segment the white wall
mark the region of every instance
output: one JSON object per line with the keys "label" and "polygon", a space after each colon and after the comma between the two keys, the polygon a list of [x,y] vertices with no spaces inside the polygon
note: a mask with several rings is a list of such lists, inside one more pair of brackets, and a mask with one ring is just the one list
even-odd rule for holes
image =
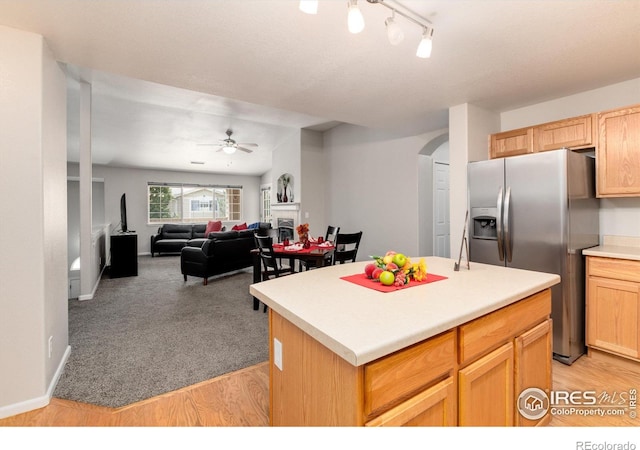
{"label": "white wall", "polygon": [[329,224],[326,219],[325,215],[326,205],[325,199],[326,195],[326,160],[325,153],[323,149],[323,136],[320,132],[308,130],[302,130],[301,141],[301,217],[302,223],[309,223],[310,234],[314,237],[325,235],[326,229]]}
{"label": "white wall", "polygon": [[[640,103],[640,77],[628,81],[537,104],[527,107],[501,113],[501,130],[506,130],[524,127],[561,119],[627,106]],[[640,236],[640,198],[612,198],[600,200],[600,229],[601,243],[603,235],[634,236]]]}
{"label": "white wall", "polygon": [[467,163],[471,161],[486,160],[488,156],[488,135],[499,131],[499,117],[497,113],[485,110],[469,103],[452,107],[449,111],[449,133],[450,139],[449,143],[450,171],[450,249],[459,249],[464,227],[465,214],[468,207],[467,182]]}
{"label": "white wall", "polygon": [[[120,221],[120,196],[126,192],[128,229],[135,230],[138,235],[138,253],[146,254],[150,253],[150,237],[157,232],[159,225],[147,223],[147,186],[149,182],[194,183],[206,184],[239,185],[243,186],[243,205],[241,222],[251,223],[259,220],[260,176],[241,176],[214,174],[122,168],[93,165],[93,176],[104,180],[105,212],[105,222],[111,224],[111,231],[117,229]],[[68,163],[69,176],[77,176],[78,164]],[[224,222],[228,229],[238,222]]]}
{"label": "white wall", "polygon": [[[2,367],[0,387],[0,418],[46,405],[62,368],[68,345],[66,213],[66,79],[41,36],[0,26],[0,152],[0,190],[5,194],[0,197],[0,249],[0,363]],[[52,355],[48,355],[48,339],[52,336]],[[18,228],[24,238],[16,239],[15,232]]]}
{"label": "white wall", "polygon": [[291,134],[284,139],[273,151],[272,166],[271,172],[272,174],[272,203],[276,203],[277,181],[280,176],[286,173],[292,174],[293,178],[294,202],[300,202],[301,196],[301,129],[292,129]]}
{"label": "white wall", "polygon": [[419,185],[419,151],[433,138],[442,134],[442,130],[417,136],[402,137],[385,132],[357,126],[343,124],[324,133],[324,150],[327,160],[327,222],[341,227],[341,233],[363,231],[363,236],[357,260],[365,260],[370,255],[382,254],[389,250],[401,251],[411,256],[419,255],[418,221]]}

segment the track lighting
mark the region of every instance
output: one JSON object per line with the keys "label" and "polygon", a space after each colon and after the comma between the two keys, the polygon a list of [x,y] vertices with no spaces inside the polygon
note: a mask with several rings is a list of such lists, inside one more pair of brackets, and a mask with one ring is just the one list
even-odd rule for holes
{"label": "track lighting", "polygon": [[403,41],[404,37],[404,32],[400,26],[396,23],[395,18],[395,11],[392,11],[392,16],[385,20],[385,24],[387,32],[387,36],[389,41],[392,45],[397,45]]}
{"label": "track lighting", "polygon": [[431,56],[432,48],[432,44],[433,28],[429,27],[425,27],[423,33],[422,38],[418,47],[416,54],[417,57],[424,58],[428,58]]}
{"label": "track lighting", "polygon": [[[430,58],[432,47],[432,40],[434,31],[432,23],[428,20],[400,3],[396,0],[366,0],[370,4],[377,4],[386,7],[392,11],[392,15],[385,20],[385,25],[388,39],[391,45],[399,45],[404,39],[404,30],[397,22],[395,17],[396,13],[408,21],[413,23],[423,29],[422,38],[417,49],[416,56],[422,58]],[[347,22],[349,31],[354,34],[360,33],[364,29],[365,25],[364,18],[357,4],[357,0],[347,0],[348,8]],[[310,14],[316,14],[318,7],[318,0],[301,0],[299,4],[300,11]]]}
{"label": "track lighting", "polygon": [[301,0],[299,4],[299,9],[303,12],[307,13],[308,14],[317,14],[318,6],[318,0]]}
{"label": "track lighting", "polygon": [[356,34],[361,32],[365,28],[364,18],[357,4],[357,0],[348,0],[348,28],[351,33]]}

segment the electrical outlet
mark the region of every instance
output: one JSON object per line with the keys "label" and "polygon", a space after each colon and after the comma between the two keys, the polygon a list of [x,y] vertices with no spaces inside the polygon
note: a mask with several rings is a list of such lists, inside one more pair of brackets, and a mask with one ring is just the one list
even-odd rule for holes
{"label": "electrical outlet", "polygon": [[53,336],[50,336],[48,342],[48,357],[50,358],[52,357],[53,345]]}
{"label": "electrical outlet", "polygon": [[274,363],[276,367],[282,371],[283,362],[282,359],[282,343],[276,338],[274,338]]}

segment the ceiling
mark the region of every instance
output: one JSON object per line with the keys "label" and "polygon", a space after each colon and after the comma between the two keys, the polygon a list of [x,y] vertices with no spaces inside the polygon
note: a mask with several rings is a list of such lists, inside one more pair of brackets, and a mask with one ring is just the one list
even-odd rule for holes
{"label": "ceiling", "polygon": [[[324,129],[343,122],[409,135],[447,127],[448,107],[468,102],[493,111],[504,111],[640,77],[640,0],[510,0],[448,0],[400,1],[404,5],[434,23],[433,54],[428,60],[415,57],[421,29],[399,16],[406,39],[396,47],[388,43],[383,22],[390,12],[384,6],[358,1],[366,24],[364,31],[354,36],[346,30],[346,0],[321,0],[317,16],[300,13],[296,0],[55,0],[0,0],[0,25],[31,31],[43,35],[58,60],[65,64],[72,80],[82,79],[92,84],[92,154],[95,163],[178,170],[259,174],[270,168],[272,151],[296,128]],[[260,144],[252,154],[237,152],[231,156],[197,144],[224,140],[227,127],[233,129],[236,141]],[[71,108],[76,102],[78,82],[70,81]],[[76,138],[70,137],[70,160],[78,157]],[[77,130],[76,120],[70,120],[70,130]],[[190,161],[205,161],[204,165],[193,166]]]}

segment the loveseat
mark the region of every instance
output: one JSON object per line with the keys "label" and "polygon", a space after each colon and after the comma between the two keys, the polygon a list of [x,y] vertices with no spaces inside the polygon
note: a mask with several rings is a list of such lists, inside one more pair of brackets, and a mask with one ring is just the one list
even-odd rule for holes
{"label": "loveseat", "polygon": [[157,234],[151,235],[150,248],[152,258],[155,254],[168,253],[180,253],[181,249],[187,245],[194,246],[201,246],[207,239],[205,235],[207,224],[164,224],[159,228]]}
{"label": "loveseat", "polygon": [[191,246],[186,246],[181,249],[181,271],[186,282],[188,276],[193,276],[203,278],[203,284],[207,286],[209,277],[220,274],[253,266],[253,257],[250,251],[256,248],[254,233],[265,234],[271,225],[267,223],[261,227],[250,229],[224,231],[210,233],[208,238],[201,247]]}

